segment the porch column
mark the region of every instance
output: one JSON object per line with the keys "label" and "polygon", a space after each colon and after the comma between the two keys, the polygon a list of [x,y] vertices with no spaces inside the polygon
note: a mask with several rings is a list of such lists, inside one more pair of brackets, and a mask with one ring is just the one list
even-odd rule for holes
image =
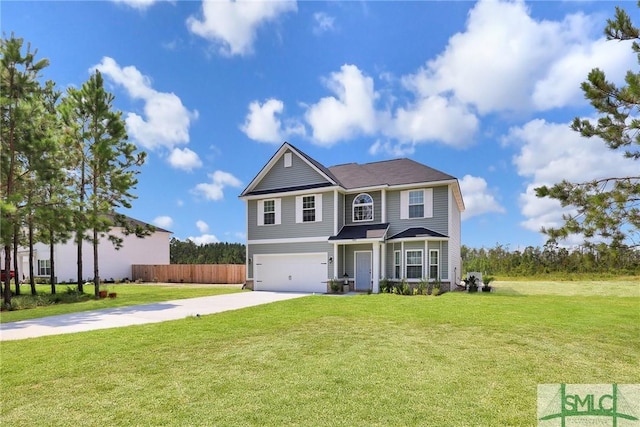
{"label": "porch column", "polygon": [[387,277],[386,270],[386,258],[387,260],[386,253],[386,246],[387,246],[385,242],[384,242],[382,243],[381,244],[381,270],[380,279],[385,278]]}
{"label": "porch column", "polygon": [[380,266],[380,242],[373,242],[372,247],[373,245],[373,252],[372,256],[373,260],[372,270],[372,293],[379,293]]}
{"label": "porch column", "polygon": [[339,254],[338,247],[338,243],[334,243],[333,246],[333,275],[332,279],[338,278],[338,252]]}

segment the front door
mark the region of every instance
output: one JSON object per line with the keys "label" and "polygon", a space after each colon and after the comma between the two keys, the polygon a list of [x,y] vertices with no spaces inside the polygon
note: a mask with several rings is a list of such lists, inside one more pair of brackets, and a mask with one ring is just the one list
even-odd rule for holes
{"label": "front door", "polygon": [[371,276],[372,265],[371,252],[355,252],[355,265],[355,290],[360,291],[368,291],[371,287]]}

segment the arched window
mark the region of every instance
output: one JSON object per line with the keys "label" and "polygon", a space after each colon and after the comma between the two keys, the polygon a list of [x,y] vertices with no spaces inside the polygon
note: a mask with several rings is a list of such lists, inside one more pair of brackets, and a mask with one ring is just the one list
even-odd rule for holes
{"label": "arched window", "polygon": [[363,193],[355,197],[353,201],[353,222],[368,221],[372,221],[374,218],[374,211],[373,200],[371,196],[365,193]]}

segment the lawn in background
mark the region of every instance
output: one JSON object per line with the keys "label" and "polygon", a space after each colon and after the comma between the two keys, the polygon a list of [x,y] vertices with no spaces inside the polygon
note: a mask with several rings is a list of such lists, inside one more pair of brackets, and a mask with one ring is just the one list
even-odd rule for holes
{"label": "lawn in background", "polygon": [[594,296],[591,291],[577,295],[574,287],[565,296],[551,284],[495,282],[497,293],[450,293],[440,296],[359,295],[355,296],[313,296],[197,318],[191,317],[176,321],[1,343],[0,387],[5,397],[0,410],[3,424],[15,426],[109,425],[340,426],[536,426],[536,391],[540,383],[640,383],[640,300],[637,283],[614,283]]}
{"label": "lawn in background", "polygon": [[[84,292],[87,296],[88,300],[71,303],[63,303],[21,310],[0,312],[0,323],[38,318],[54,315],[65,314],[99,309],[119,307],[181,299],[232,293],[241,291],[241,285],[215,285],[169,284],[165,285],[151,284],[108,284],[101,285],[101,289],[106,289],[117,294],[116,298],[94,299],[94,285],[84,285]],[[63,285],[56,286],[57,295],[64,295],[67,288],[75,289],[76,285]],[[50,285],[37,285],[37,293],[46,295],[50,294]],[[21,286],[22,295],[14,298],[32,298],[29,286]]]}

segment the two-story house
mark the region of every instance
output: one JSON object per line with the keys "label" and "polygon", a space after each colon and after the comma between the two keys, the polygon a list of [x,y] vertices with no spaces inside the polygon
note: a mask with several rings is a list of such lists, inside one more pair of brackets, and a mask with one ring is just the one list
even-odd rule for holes
{"label": "two-story house", "polygon": [[284,143],[239,196],[247,205],[247,286],[255,290],[326,292],[328,279],[347,279],[352,290],[379,292],[379,280],[383,278],[408,281],[441,280],[444,289],[452,289],[461,277],[461,216],[464,206],[458,180],[452,176],[406,158],[362,164],[352,163],[326,167],[288,143]]}

